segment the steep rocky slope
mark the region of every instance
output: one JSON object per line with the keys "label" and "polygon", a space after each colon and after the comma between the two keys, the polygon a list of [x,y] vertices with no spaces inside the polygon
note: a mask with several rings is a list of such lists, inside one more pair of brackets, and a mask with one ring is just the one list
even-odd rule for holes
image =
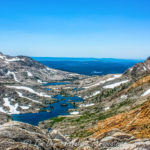
{"label": "steep rocky slope", "polygon": [[51,97],[55,94],[58,94],[54,91],[48,91],[42,86],[44,83],[68,79],[66,80],[76,79],[80,79],[84,77],[77,74],[74,74],[50,68],[38,62],[33,60],[32,58],[24,56],[20,56],[14,57],[6,55],[0,53],[0,112],[2,112],[8,114],[14,114],[30,112],[38,112],[44,105],[45,107],[45,102],[50,103],[53,101]]}

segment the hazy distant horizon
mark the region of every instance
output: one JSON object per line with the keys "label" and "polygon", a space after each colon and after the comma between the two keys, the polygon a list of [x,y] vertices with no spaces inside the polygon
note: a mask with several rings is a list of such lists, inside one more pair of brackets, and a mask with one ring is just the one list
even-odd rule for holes
{"label": "hazy distant horizon", "polygon": [[34,59],[41,60],[41,61],[44,60],[50,60],[51,61],[56,60],[54,61],[59,60],[57,61],[64,60],[76,60],[74,61],[81,60],[108,60],[106,59],[112,60],[110,59],[115,60],[134,60],[132,61],[137,60],[141,60],[142,61],[146,59],[142,59],[128,58],[100,58],[96,57],[98,58],[94,57],[39,57],[29,56]]}
{"label": "hazy distant horizon", "polygon": [[147,59],[150,55],[146,57],[140,58],[142,57],[138,58],[134,58],[128,57],[130,58],[118,57],[91,57],[81,56],[77,57],[69,56],[34,56],[21,54],[11,55],[11,53],[7,53],[7,51],[2,51],[1,49],[0,53],[5,54],[3,55],[16,56],[27,56],[33,58],[60,58],[64,59],[64,58],[68,59],[72,58],[73,59],[115,59],[130,60],[143,60]]}

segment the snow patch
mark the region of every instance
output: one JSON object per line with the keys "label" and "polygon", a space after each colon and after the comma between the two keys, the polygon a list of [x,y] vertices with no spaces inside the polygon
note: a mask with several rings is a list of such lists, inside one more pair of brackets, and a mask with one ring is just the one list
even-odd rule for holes
{"label": "snow patch", "polygon": [[123,95],[119,98],[124,99],[128,98],[127,97],[127,95]]}
{"label": "snow patch", "polygon": [[143,66],[144,71],[146,71],[147,70],[145,66]]}
{"label": "snow patch", "polygon": [[6,56],[0,55],[1,60],[2,59],[6,59]]}
{"label": "snow patch", "polygon": [[70,112],[71,115],[78,115],[80,113],[77,111],[73,111],[75,112]]}
{"label": "snow patch", "polygon": [[37,80],[38,83],[42,84],[43,82],[41,80]]}
{"label": "snow patch", "polygon": [[93,87],[98,86],[101,84],[103,84],[109,81],[111,81],[115,79],[119,78],[123,75],[119,74],[117,74],[112,77],[105,80],[99,82],[95,84],[90,86],[84,87],[86,89]]}
{"label": "snow patch", "polygon": [[78,107],[87,107],[94,106],[96,104],[92,103],[90,104],[82,104]]}
{"label": "snow patch", "polygon": [[27,73],[28,77],[32,77],[33,76],[31,72],[27,71]]}
{"label": "snow patch", "polygon": [[106,111],[110,109],[110,108],[111,107],[107,107],[103,109]]}
{"label": "snow patch", "polygon": [[48,67],[45,68],[49,71],[52,70]]}
{"label": "snow patch", "polygon": [[109,85],[104,86],[103,88],[107,89],[110,88],[114,88],[121,85],[122,84],[126,83],[130,80],[126,80],[119,82]]}
{"label": "snow patch", "polygon": [[17,57],[8,59],[7,60],[6,56],[0,55],[0,58],[6,61],[4,62],[6,63],[18,61],[24,61],[24,59],[21,59]]}
{"label": "snow patch", "polygon": [[23,96],[23,94],[17,91],[17,92],[20,98],[21,97],[27,99],[35,103],[39,103],[42,104],[42,103],[32,99],[27,97]]}
{"label": "snow patch", "polygon": [[15,73],[10,71],[9,72],[8,70],[7,75],[13,75],[14,79],[16,82],[20,82],[17,78]]}
{"label": "snow patch", "polygon": [[145,96],[149,94],[150,94],[150,89],[148,89],[145,93],[140,96]]}
{"label": "snow patch", "polygon": [[93,93],[90,97],[92,97],[97,95],[101,93],[101,91],[97,91]]}
{"label": "snow patch", "polygon": [[30,108],[28,107],[30,106],[20,106],[21,108],[25,110]]}
{"label": "snow patch", "polygon": [[131,73],[132,70],[133,72],[133,67],[132,67],[129,69]]}
{"label": "snow patch", "polygon": [[16,105],[11,105],[9,99],[7,98],[3,98],[4,102],[4,106],[9,107],[9,109],[8,113],[11,114],[19,114],[21,112],[17,111],[18,105],[18,103],[14,104]]}
{"label": "snow patch", "polygon": [[21,59],[16,57],[17,58],[7,59],[5,60],[9,62],[19,61],[23,61],[25,59]]}
{"label": "snow patch", "polygon": [[5,87],[19,89],[20,90],[24,90],[37,95],[41,97],[46,97],[51,98],[51,96],[49,95],[47,95],[43,93],[39,93],[28,87],[20,86],[7,86]]}

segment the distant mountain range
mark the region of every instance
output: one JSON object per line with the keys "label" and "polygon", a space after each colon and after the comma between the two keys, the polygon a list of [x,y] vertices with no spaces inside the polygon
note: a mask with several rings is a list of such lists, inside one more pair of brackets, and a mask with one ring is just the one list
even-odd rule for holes
{"label": "distant mountain range", "polygon": [[142,62],[145,60],[143,59],[125,59],[111,58],[91,58],[93,57],[89,58],[85,58],[71,57],[31,57],[35,60],[40,61],[98,61],[107,62],[105,61],[110,62],[123,62],[127,61],[128,63],[128,61],[137,62]]}

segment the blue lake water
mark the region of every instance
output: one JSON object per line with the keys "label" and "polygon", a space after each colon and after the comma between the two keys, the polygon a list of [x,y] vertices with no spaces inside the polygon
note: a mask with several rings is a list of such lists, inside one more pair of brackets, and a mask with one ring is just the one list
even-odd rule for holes
{"label": "blue lake water", "polygon": [[45,90],[50,91],[53,89],[47,88],[45,88]]}
{"label": "blue lake water", "polygon": [[72,84],[69,82],[53,82],[49,83],[43,84],[43,86],[47,86],[56,85],[61,85]]}
{"label": "blue lake water", "polygon": [[[12,115],[12,120],[18,121],[31,124],[32,125],[36,125],[34,126],[38,125],[39,122],[50,119],[51,118],[58,117],[56,116],[63,115],[69,115],[68,111],[69,109],[73,109],[76,108],[76,107],[72,105],[72,104],[68,102],[68,100],[72,100],[74,102],[84,101],[83,100],[82,98],[76,96],[72,97],[64,97],[60,95],[57,95],[53,97],[58,100],[56,101],[58,102],[48,105],[45,109],[49,110],[52,112],[46,112],[32,113],[20,114],[16,114]],[[60,104],[67,104],[67,106],[63,106]],[[53,110],[51,109],[51,105],[54,109]]]}
{"label": "blue lake water", "polygon": [[52,68],[61,70],[70,72],[82,74],[87,75],[104,75],[109,74],[122,73],[132,66],[139,62],[143,62],[143,60],[125,59],[119,59],[105,58],[101,59],[91,58],[67,58],[43,57],[34,57],[32,58]]}

